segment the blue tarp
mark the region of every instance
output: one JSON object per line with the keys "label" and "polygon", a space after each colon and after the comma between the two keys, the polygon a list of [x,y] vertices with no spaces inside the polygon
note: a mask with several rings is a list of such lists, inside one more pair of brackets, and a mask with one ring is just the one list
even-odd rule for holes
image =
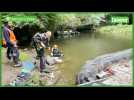
{"label": "blue tarp", "polygon": [[24,61],[23,63],[23,67],[22,72],[25,72],[30,73],[35,67],[35,66],[32,61]]}

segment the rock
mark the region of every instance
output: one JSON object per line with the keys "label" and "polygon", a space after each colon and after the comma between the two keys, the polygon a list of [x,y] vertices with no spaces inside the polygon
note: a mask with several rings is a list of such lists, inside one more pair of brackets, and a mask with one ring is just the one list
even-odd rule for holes
{"label": "rock", "polygon": [[64,61],[58,57],[54,57],[55,61],[58,63],[62,63]]}
{"label": "rock", "polygon": [[57,63],[55,59],[52,57],[48,56],[47,55],[46,60],[49,65],[53,65]]}
{"label": "rock", "polygon": [[28,51],[28,48],[25,48],[24,51]]}
{"label": "rock", "polygon": [[57,57],[53,57],[47,56],[46,58],[47,62],[49,65],[53,65],[58,63],[62,63],[63,61],[61,58]]}

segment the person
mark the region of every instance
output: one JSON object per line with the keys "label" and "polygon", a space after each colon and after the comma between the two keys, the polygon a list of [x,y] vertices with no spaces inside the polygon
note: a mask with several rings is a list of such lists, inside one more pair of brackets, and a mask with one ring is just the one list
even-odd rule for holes
{"label": "person", "polygon": [[45,50],[43,49],[48,48],[48,50],[50,50],[49,41],[50,41],[51,33],[50,31],[46,31],[48,32],[40,33],[38,32],[33,36],[32,41],[32,45],[35,49],[37,54],[38,59],[39,57],[40,63],[40,70],[41,76],[45,71],[46,73],[45,66],[46,68],[45,64],[47,63],[48,64],[45,57]]}
{"label": "person", "polygon": [[19,59],[19,52],[17,44],[17,41],[15,35],[13,31],[13,23],[11,22],[6,21],[4,22],[3,35],[3,39],[2,43],[3,43],[6,48],[7,46],[7,57],[10,62],[12,62],[12,59],[15,67],[20,67],[22,65]]}
{"label": "person", "polygon": [[58,49],[58,45],[55,44],[52,49],[51,52],[51,56],[54,57],[59,57],[63,56],[63,55],[59,48]]}

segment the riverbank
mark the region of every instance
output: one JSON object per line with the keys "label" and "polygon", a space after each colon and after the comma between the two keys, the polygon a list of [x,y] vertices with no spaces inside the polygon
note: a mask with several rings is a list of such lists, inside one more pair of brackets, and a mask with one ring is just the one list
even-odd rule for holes
{"label": "riverbank", "polygon": [[[68,40],[60,41],[52,43],[54,44],[58,44],[59,47],[63,48],[62,50],[65,56],[64,58],[64,62],[61,64],[57,64],[55,68],[57,70],[53,73],[56,77],[61,76],[61,78],[56,80],[58,80],[59,81],[54,83],[56,83],[55,86],[74,86],[77,73],[79,72],[82,66],[85,62],[86,60],[95,58],[96,57],[101,55],[106,54],[113,52],[119,51],[130,48],[132,47],[131,43],[132,43],[130,39],[124,39],[126,38],[121,39],[118,35],[118,39],[114,39],[117,37],[115,36],[112,37],[111,35],[113,31],[111,30],[115,29],[118,31],[120,30],[125,31],[125,26],[116,28],[116,26],[105,26],[100,28],[103,29],[109,30],[105,32],[104,30],[100,32],[104,32],[108,35],[101,35],[100,37],[98,33],[96,33],[97,37],[92,37],[88,34],[83,34],[83,36],[80,36],[80,37]],[[8,64],[8,60],[6,58],[6,48],[2,49],[2,83],[5,84],[6,84],[13,80],[20,71],[20,68],[16,68],[12,67]],[[34,74],[32,78],[30,82],[29,80],[29,84],[34,84],[34,86],[45,86],[45,83],[47,82],[43,81],[47,79],[43,78],[41,82],[39,75],[39,69],[37,68],[33,71]],[[28,48],[26,49],[20,49],[20,57],[22,61],[32,59],[33,56],[36,56],[36,52],[34,51],[30,51],[32,50]],[[127,34],[130,34],[131,36],[131,33],[129,33],[131,29],[129,25],[128,27]],[[113,28],[111,29],[106,29],[111,27]],[[115,31],[114,33],[116,35],[117,35]],[[51,83],[53,82],[49,82],[47,83]],[[124,33],[125,35],[125,32],[121,32]]]}
{"label": "riverbank", "polygon": [[[66,79],[65,81],[64,75],[61,75],[61,72],[59,68],[59,64],[52,65],[50,66],[46,64],[46,68],[49,72],[50,73],[46,73],[44,77],[40,77],[39,68],[40,64],[39,66],[39,60],[36,60],[36,65],[37,67],[33,70],[31,74],[32,74],[32,77],[25,83],[27,87],[28,86],[56,86],[54,85],[59,86],[61,86],[66,84]],[[22,68],[23,67],[19,67],[17,68],[12,66],[12,64],[8,62],[8,61],[5,55],[6,54],[6,50],[4,47],[2,50],[2,55],[3,53],[2,58],[3,58],[2,63],[2,84],[3,86],[7,86],[16,79],[16,76],[21,72]],[[29,60],[31,60],[31,62],[36,55],[36,51],[35,53],[32,49],[22,49],[18,51],[20,51],[20,60],[23,62]]]}
{"label": "riverbank", "polygon": [[132,25],[109,25],[111,26],[106,26],[98,28],[97,31],[99,33],[102,35],[105,35],[117,38],[121,39],[125,39],[132,40]]}

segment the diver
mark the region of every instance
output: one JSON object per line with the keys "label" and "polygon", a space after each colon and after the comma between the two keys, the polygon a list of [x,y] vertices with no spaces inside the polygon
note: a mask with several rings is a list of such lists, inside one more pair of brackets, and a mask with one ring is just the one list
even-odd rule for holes
{"label": "diver", "polygon": [[52,48],[51,51],[51,56],[54,57],[63,57],[64,56],[62,51],[57,47],[59,46],[55,44]]}

